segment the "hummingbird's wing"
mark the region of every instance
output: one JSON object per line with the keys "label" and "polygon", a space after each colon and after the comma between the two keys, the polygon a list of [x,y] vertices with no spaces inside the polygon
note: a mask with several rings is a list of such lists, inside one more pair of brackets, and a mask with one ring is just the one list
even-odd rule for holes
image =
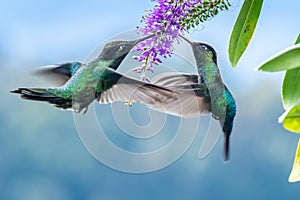
{"label": "hummingbird's wing", "polygon": [[115,84],[105,83],[102,85],[112,85],[112,87],[102,92],[98,98],[99,103],[110,103],[118,101],[125,102],[136,102],[145,104],[152,109],[169,114],[182,117],[197,117],[201,114],[207,113],[210,111],[209,94],[208,96],[206,85],[198,83],[198,76],[193,74],[185,74],[181,75],[177,73],[164,73],[153,79],[153,83],[150,84],[133,79],[122,75],[110,69],[111,73],[106,74],[105,80],[117,80]]}
{"label": "hummingbird's wing", "polygon": [[207,87],[203,81],[202,77],[200,75],[196,74],[192,74],[173,72],[165,72],[167,73],[162,73],[156,76],[152,79],[152,83],[156,85],[164,86],[164,87],[178,91],[182,89],[185,93],[189,90],[195,91],[193,92],[199,95],[197,96],[209,97],[209,93],[208,92]]}
{"label": "hummingbird's wing", "polygon": [[62,85],[70,79],[73,74],[75,74],[82,64],[81,62],[69,62],[61,64],[45,66],[38,69],[34,72],[34,74],[40,76],[53,83],[57,85],[57,86],[61,86]]}
{"label": "hummingbird's wing", "polygon": [[[162,104],[177,100],[177,98],[170,89],[155,85],[136,80],[122,75],[111,69],[108,69],[108,73],[105,74],[105,80],[109,81],[111,82],[107,83],[102,83],[102,85],[113,85],[110,88],[103,91],[98,98],[99,103],[104,104],[120,101],[123,102],[132,102],[143,103],[149,105]],[[116,81],[113,84],[111,81],[112,80]]]}
{"label": "hummingbird's wing", "polygon": [[197,74],[190,74],[174,72],[164,72],[166,73],[161,73],[154,77],[151,81],[153,84],[157,84],[162,85],[166,87],[172,87],[180,85],[191,85],[196,83],[197,84],[201,83]]}
{"label": "hummingbird's wing", "polygon": [[[152,79],[152,83],[158,86],[161,86],[172,90],[174,94],[176,94],[178,100],[164,104],[163,107],[165,112],[174,115],[182,117],[197,117],[201,114],[205,114],[209,113],[211,108],[210,105],[210,99],[208,91],[206,85],[202,81],[201,77],[197,74],[187,74],[175,72],[169,72],[165,73],[162,73],[156,76]],[[150,107],[155,109],[156,105]]]}

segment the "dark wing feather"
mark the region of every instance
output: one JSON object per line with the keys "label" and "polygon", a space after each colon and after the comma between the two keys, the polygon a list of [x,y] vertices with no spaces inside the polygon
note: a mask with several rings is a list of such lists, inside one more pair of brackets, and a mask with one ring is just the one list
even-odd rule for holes
{"label": "dark wing feather", "polygon": [[[210,104],[210,97],[208,92],[207,87],[203,82],[202,84],[202,78],[197,74],[186,74],[175,72],[169,72],[165,73],[162,73],[156,76],[152,80],[153,84],[167,88],[171,90],[176,94],[178,98],[178,102],[171,102],[164,105],[165,112],[178,116],[185,117],[196,117],[201,114],[205,114],[209,113],[211,109]],[[151,106],[152,109],[155,106]]]}
{"label": "dark wing feather", "polygon": [[49,81],[57,85],[57,86],[61,86],[62,85],[69,80],[72,75],[79,69],[82,64],[79,62],[69,62],[67,63],[55,65],[45,66],[38,69],[34,72],[34,74],[42,77],[48,81]]}

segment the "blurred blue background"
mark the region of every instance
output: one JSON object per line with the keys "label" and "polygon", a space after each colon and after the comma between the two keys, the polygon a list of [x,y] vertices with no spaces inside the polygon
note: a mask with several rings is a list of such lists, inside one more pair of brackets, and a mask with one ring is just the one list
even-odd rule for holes
{"label": "blurred blue background", "polygon": [[[242,2],[237,0],[230,11],[224,12],[204,24],[204,30],[190,33],[191,38],[209,43],[215,47],[218,52],[220,66],[223,78],[237,100],[238,112],[232,137],[231,159],[229,163],[224,164],[222,154],[222,141],[219,141],[212,153],[205,160],[199,160],[197,156],[202,137],[198,136],[188,151],[177,161],[168,167],[152,173],[142,174],[129,174],[116,171],[105,166],[92,157],[86,150],[78,137],[71,112],[63,112],[45,104],[22,101],[15,95],[9,94],[9,91],[18,87],[32,85],[33,81],[28,78],[31,71],[40,66],[65,62],[84,60],[91,50],[114,35],[141,25],[140,20],[145,10],[154,7],[150,0],[136,1],[45,1],[30,0],[26,1],[1,1],[0,16],[0,55],[1,65],[0,94],[1,98],[0,131],[0,199],[45,200],[49,199],[66,200],[85,199],[89,200],[104,199],[110,200],[121,199],[300,199],[299,183],[292,184],[287,181],[293,162],[298,136],[284,130],[277,120],[283,111],[281,103],[280,88],[284,73],[255,72],[254,68],[262,61],[280,50],[293,44],[299,34],[300,2],[296,0],[278,1],[265,1],[257,29],[249,48],[235,70],[230,67],[227,52],[229,37]],[[114,123],[108,119],[108,123]]]}

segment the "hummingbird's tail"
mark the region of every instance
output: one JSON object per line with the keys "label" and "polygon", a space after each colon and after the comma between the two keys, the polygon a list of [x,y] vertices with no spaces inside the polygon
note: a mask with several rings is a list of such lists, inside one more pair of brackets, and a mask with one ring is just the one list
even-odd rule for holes
{"label": "hummingbird's tail", "polygon": [[225,133],[224,136],[225,137],[224,140],[225,138],[224,143],[224,156],[225,162],[229,160],[230,156],[229,154],[230,146],[230,134]]}
{"label": "hummingbird's tail", "polygon": [[60,97],[59,97],[52,93],[50,89],[34,88],[19,88],[19,89],[11,91],[11,93],[21,94],[21,98],[29,100],[40,101],[47,102],[53,105],[58,108],[65,109],[72,108],[72,99],[67,99]]}

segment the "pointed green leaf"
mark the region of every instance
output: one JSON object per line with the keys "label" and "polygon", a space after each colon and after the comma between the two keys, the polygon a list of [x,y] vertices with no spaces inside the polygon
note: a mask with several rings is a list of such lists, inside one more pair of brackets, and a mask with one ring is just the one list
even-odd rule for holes
{"label": "pointed green leaf", "polygon": [[292,132],[299,133],[300,133],[300,104],[294,106],[288,113],[283,121],[283,124],[284,128]]}
{"label": "pointed green leaf", "polygon": [[290,47],[281,51],[275,55],[265,61],[256,68],[259,70],[271,72],[275,72],[284,70],[288,70],[292,69],[297,68],[300,66],[300,44],[298,44]]}
{"label": "pointed green leaf", "polygon": [[296,152],[293,166],[288,180],[290,182],[295,182],[300,181],[300,140],[299,138],[298,145]]}
{"label": "pointed green leaf", "polygon": [[[284,80],[282,88],[282,99],[284,107],[286,110],[288,109],[296,103],[300,98],[300,64],[299,67],[294,69],[288,70],[287,71]],[[296,44],[300,43],[300,33],[298,37],[298,38],[295,44]]]}
{"label": "pointed green leaf", "polygon": [[263,0],[245,0],[241,10],[238,17],[236,21],[231,35],[229,47],[229,56],[232,66],[236,66],[239,60],[246,49],[251,39],[255,29],[259,17],[263,2]]}
{"label": "pointed green leaf", "polygon": [[299,101],[300,97],[300,66],[299,68],[293,69],[287,71],[284,80],[282,90],[282,98],[284,107],[286,110],[290,108],[292,106]]}
{"label": "pointed green leaf", "polygon": [[300,34],[299,34],[297,39],[295,43],[295,44],[299,44],[300,42]]}

